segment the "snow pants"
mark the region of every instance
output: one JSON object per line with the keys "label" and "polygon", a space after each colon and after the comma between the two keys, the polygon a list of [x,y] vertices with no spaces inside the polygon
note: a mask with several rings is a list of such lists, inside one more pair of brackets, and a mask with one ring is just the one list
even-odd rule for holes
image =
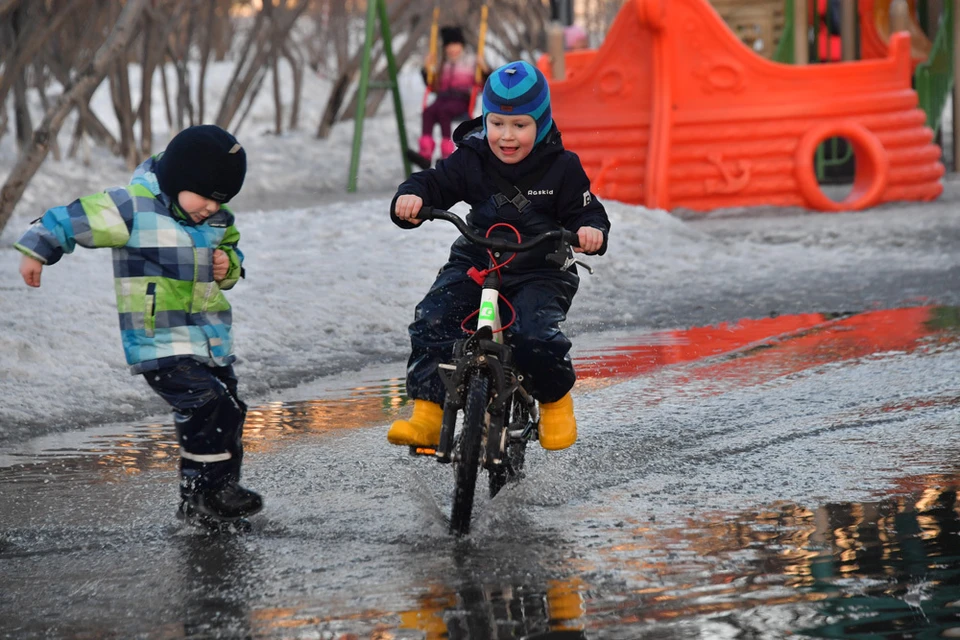
{"label": "snow pants", "polygon": [[[569,353],[571,343],[560,329],[579,285],[577,273],[554,270],[538,270],[504,275],[500,292],[514,307],[516,314],[515,322],[505,332],[506,341],[511,346],[515,365],[525,376],[527,387],[539,402],[553,402],[559,400],[573,387],[576,377]],[[451,361],[454,342],[467,336],[461,328],[461,322],[479,307],[481,287],[466,274],[471,263],[452,261],[444,266],[428,293],[416,308],[414,321],[409,327],[412,349],[408,364],[406,384],[408,397],[444,404],[445,388],[437,372],[438,365]],[[500,312],[503,325],[510,321],[510,309],[501,301]]]}
{"label": "snow pants", "polygon": [[175,427],[180,448],[180,493],[183,498],[195,492],[217,489],[232,481],[239,481],[243,454],[242,435],[246,407],[237,394],[238,381],[231,366],[211,367],[193,359],[185,358],[174,366],[144,373],[143,376],[152,389],[173,407]]}
{"label": "snow pants", "polygon": [[457,95],[439,95],[432,104],[424,109],[422,116],[422,135],[432,137],[435,126],[439,123],[442,139],[451,139],[452,128],[451,124],[453,119],[466,113],[469,106],[469,96]]}

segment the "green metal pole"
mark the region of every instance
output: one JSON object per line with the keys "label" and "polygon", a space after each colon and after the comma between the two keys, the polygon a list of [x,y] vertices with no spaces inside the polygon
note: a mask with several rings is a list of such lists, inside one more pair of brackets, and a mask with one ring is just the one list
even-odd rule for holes
{"label": "green metal pole", "polygon": [[388,75],[392,89],[395,114],[397,120],[402,161],[404,169],[404,176],[411,175],[411,168],[407,153],[408,145],[398,78],[398,71],[392,48],[392,38],[386,6],[384,0],[377,0],[381,28],[381,32],[388,69]]}
{"label": "green metal pole", "polygon": [[368,0],[368,8],[366,20],[365,38],[361,66],[361,72],[357,97],[357,109],[355,117],[353,142],[347,188],[347,192],[356,192],[359,160],[362,141],[363,128],[371,63],[371,53],[373,41],[377,7],[383,0]]}

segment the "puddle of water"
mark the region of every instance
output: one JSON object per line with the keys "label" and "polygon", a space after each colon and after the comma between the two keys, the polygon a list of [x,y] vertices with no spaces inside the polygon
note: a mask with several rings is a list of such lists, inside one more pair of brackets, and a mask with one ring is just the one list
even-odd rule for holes
{"label": "puddle of water", "polygon": [[[948,637],[960,623],[960,505],[957,501],[960,475],[910,475],[891,469],[891,492],[871,502],[828,504],[812,510],[795,504],[772,504],[763,509],[689,517],[678,509],[669,519],[614,518],[601,507],[566,519],[565,532],[575,543],[575,554],[563,567],[566,579],[503,578],[500,565],[472,567],[446,581],[426,580],[411,606],[383,595],[390,585],[346,583],[343,607],[317,598],[328,576],[338,576],[332,556],[318,561],[317,577],[288,582],[306,591],[280,594],[290,574],[306,570],[301,561],[262,572],[270,593],[236,597],[229,610],[212,605],[229,624],[171,628],[167,637],[208,636],[423,638],[628,639],[678,637],[783,637],[802,634],[838,638]],[[956,343],[960,315],[956,309],[923,307],[835,317],[814,314],[652,334],[589,350],[577,362],[584,384],[606,384],[672,367],[676,372],[673,382],[708,394],[725,385],[739,386],[847,360],[946,348]],[[154,468],[172,471],[176,463],[176,446],[171,425],[148,424],[130,428],[108,428],[45,438],[4,456],[0,470],[0,495],[59,478],[93,483],[116,474],[135,474]],[[387,424],[405,404],[401,379],[381,378],[328,389],[321,399],[264,403],[251,409],[246,428],[246,450],[260,454],[359,428]],[[273,563],[306,550],[281,532],[261,531],[248,543],[252,556],[263,556]],[[918,412],[957,405],[958,397],[941,395],[882,403],[876,412]],[[22,540],[0,536],[0,562],[11,560],[5,553],[30,553],[34,530],[27,528]],[[363,538],[350,542],[373,556],[397,551],[378,539],[365,548]],[[419,556],[426,562],[444,562],[435,548]],[[11,562],[5,568],[29,576],[33,568]],[[231,576],[204,586],[216,595]],[[83,555],[57,555],[57,561],[82,563]],[[373,563],[373,581],[387,578],[380,565]],[[371,570],[368,558],[355,558],[361,572]],[[92,531],[98,542],[79,541],[97,550],[103,533]],[[475,548],[462,553],[483,566]],[[534,542],[537,561],[547,553]],[[368,600],[384,606],[362,610]],[[362,582],[350,569],[345,578]]]}
{"label": "puddle of water", "polygon": [[[805,314],[753,320],[619,338],[617,344],[597,345],[575,359],[580,388],[593,388],[666,368],[687,365],[672,383],[675,388],[699,381],[701,392],[715,392],[724,386],[753,384],[825,364],[892,352],[908,353],[941,341],[946,345],[957,339],[954,330],[960,328],[960,308],[933,306],[874,311],[851,315]],[[128,427],[110,427],[46,436],[0,456],[0,482],[46,483],[53,477],[75,477],[82,480],[92,469],[136,474],[147,469],[172,469],[177,463],[177,445],[172,425],[153,423]],[[398,417],[408,401],[402,378],[363,380],[349,387],[311,385],[312,391],[322,399],[268,402],[250,408],[245,425],[244,440],[246,451],[263,453],[299,437],[387,424]]]}
{"label": "puddle of water", "polygon": [[892,494],[871,502],[825,504],[812,510],[785,502],[756,510],[663,522],[609,522],[601,511],[590,512],[570,527],[582,543],[569,563],[569,577],[559,579],[497,580],[492,573],[465,571],[459,580],[425,585],[411,607],[389,610],[366,610],[344,616],[312,614],[310,607],[258,608],[248,616],[246,628],[256,636],[360,638],[587,640],[632,640],[674,638],[765,638],[810,637],[862,639],[951,638],[960,632],[960,474],[934,474],[903,479],[918,492]]}
{"label": "puddle of water", "polygon": [[[96,482],[90,471],[120,471],[126,473],[137,473],[150,469],[174,469],[178,461],[178,446],[172,424],[151,423],[142,425],[98,428],[65,434],[55,434],[36,439],[12,452],[0,455],[0,482],[47,483],[53,477]],[[401,381],[390,379],[334,390],[340,397],[302,401],[264,403],[250,408],[244,427],[244,445],[246,451],[263,453],[287,444],[291,438],[322,435],[345,429],[363,428],[385,423],[395,418],[406,402]]]}
{"label": "puddle of water", "polygon": [[[619,584],[590,584],[583,589],[582,622],[589,629],[611,632],[595,637],[630,638],[661,637],[654,632],[678,619],[701,631],[712,626],[719,637],[752,637],[751,632],[763,632],[765,637],[805,636],[831,638],[960,638],[960,503],[957,499],[960,475],[931,475],[906,479],[909,484],[924,488],[917,493],[891,495],[875,502],[826,504],[812,511],[792,504],[775,504],[761,510],[675,524],[627,523],[613,542],[599,549],[600,563],[584,566],[584,574],[602,574],[607,564]],[[759,610],[766,611],[760,620],[754,614]]]}

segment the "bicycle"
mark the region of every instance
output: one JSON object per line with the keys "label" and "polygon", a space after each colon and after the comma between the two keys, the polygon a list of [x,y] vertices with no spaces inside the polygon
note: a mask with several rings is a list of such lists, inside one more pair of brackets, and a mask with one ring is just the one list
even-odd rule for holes
{"label": "bicycle", "polygon": [[[483,277],[479,308],[461,323],[470,336],[455,343],[451,362],[439,364],[439,373],[446,391],[439,445],[435,448],[410,446],[410,454],[420,456],[432,456],[441,463],[454,465],[455,484],[450,523],[450,531],[459,537],[469,533],[477,478],[481,468],[487,469],[489,494],[493,498],[508,483],[522,477],[527,443],[538,439],[539,405],[524,386],[524,374],[514,366],[510,346],[503,341],[503,332],[510,324],[501,327],[499,303],[502,299],[510,309],[509,302],[499,296],[500,270],[509,260],[499,263],[495,260],[502,254],[528,251],[549,242],[557,242],[556,249],[546,259],[565,271],[576,263],[593,273],[589,266],[573,257],[569,247],[579,246],[578,234],[564,229],[548,231],[525,241],[516,242],[477,234],[457,215],[445,210],[424,206],[416,216],[423,220],[445,220],[455,225],[462,235],[470,241],[487,249],[490,256],[490,267],[476,277]],[[473,316],[477,316],[477,329],[472,332],[464,326]],[[519,233],[511,225],[500,223],[490,228],[509,227],[522,240]],[[461,428],[457,429],[458,417],[462,411]]]}

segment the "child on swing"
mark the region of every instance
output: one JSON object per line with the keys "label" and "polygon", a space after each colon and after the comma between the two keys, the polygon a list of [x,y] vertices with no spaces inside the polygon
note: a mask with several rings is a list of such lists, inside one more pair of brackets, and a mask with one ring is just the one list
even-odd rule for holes
{"label": "child on swing", "polygon": [[[441,128],[441,156],[446,159],[455,148],[451,135],[451,123],[453,119],[468,112],[478,61],[476,56],[465,51],[465,40],[461,28],[447,25],[439,30],[443,47],[443,56],[440,66],[436,67],[436,57],[433,51],[428,54],[423,71],[425,83],[428,81],[427,69],[437,68],[432,84],[428,88],[436,94],[436,100],[424,109],[422,116],[422,134],[419,140],[419,153],[410,152],[410,160],[424,170],[431,166],[435,148],[433,132],[437,124]],[[481,59],[479,63],[482,72],[487,74],[487,67]]]}

